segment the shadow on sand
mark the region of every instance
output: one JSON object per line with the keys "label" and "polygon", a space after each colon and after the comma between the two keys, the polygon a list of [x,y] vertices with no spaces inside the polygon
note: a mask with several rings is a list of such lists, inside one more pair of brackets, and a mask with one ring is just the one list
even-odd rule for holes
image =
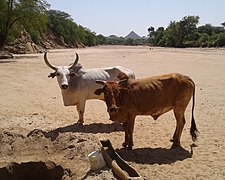
{"label": "shadow on sand", "polygon": [[117,149],[116,152],[126,161],[134,162],[140,164],[156,164],[160,165],[165,164],[169,164],[173,163],[177,161],[182,161],[188,158],[191,158],[193,154],[193,147],[197,147],[192,144],[191,146],[190,144],[190,152],[182,147],[168,149],[159,147],[160,148],[141,148],[133,149],[132,151],[128,151],[124,149]]}
{"label": "shadow on sand", "polygon": [[[160,165],[165,164],[171,164],[177,161],[182,161],[186,159],[191,158],[193,154],[193,147],[197,147],[196,146],[195,144],[191,144],[190,147],[190,151],[187,150],[182,147],[172,148],[166,149],[168,148],[160,148],[162,147],[154,148],[138,148],[131,150],[125,150],[124,148],[118,149],[116,149],[116,151],[125,161],[138,163],[139,164],[156,164]],[[52,142],[53,141],[58,137],[60,133],[65,133],[69,132],[76,133],[74,132],[90,133],[94,134],[101,133],[109,133],[119,131],[123,131],[123,129],[122,124],[116,123],[109,124],[97,123],[93,123],[95,124],[91,124],[80,126],[76,124],[70,125],[63,127],[62,127],[46,132],[39,130],[36,129],[27,134],[27,136],[40,132],[47,138],[50,138]]]}
{"label": "shadow on sand", "polygon": [[[190,145],[190,150],[187,150],[182,147],[172,148],[160,148],[162,147],[154,148],[147,147],[143,148],[138,148],[131,150],[127,150],[123,148],[119,149],[116,149],[116,152],[126,161],[130,162],[134,162],[138,164],[156,164],[160,165],[165,164],[171,164],[177,161],[182,161],[186,159],[191,158],[193,154],[193,147],[197,147],[194,143]],[[58,137],[60,133],[65,133],[69,132],[76,133],[74,132],[90,133],[94,134],[99,133],[109,133],[119,131],[123,131],[123,128],[121,124],[113,123],[111,124],[95,123],[93,124],[79,126],[75,124],[62,127],[46,132],[36,129],[32,131],[27,134],[28,137],[32,135],[42,133],[46,138],[50,138],[52,142],[53,141]]]}
{"label": "shadow on sand", "polygon": [[6,59],[2,60],[0,58],[0,64],[7,63],[14,63],[18,61],[12,60],[4,60]]}
{"label": "shadow on sand", "polygon": [[[123,131],[123,128],[121,124],[117,123],[108,124],[98,123],[94,123],[92,124],[84,125],[80,126],[76,124],[70,125],[64,127],[60,127],[56,129],[52,130],[48,132],[43,132],[46,138],[50,138],[53,141],[58,137],[60,133],[73,132],[91,133],[95,134],[100,133],[109,133],[119,131]],[[32,133],[31,131],[29,134]]]}

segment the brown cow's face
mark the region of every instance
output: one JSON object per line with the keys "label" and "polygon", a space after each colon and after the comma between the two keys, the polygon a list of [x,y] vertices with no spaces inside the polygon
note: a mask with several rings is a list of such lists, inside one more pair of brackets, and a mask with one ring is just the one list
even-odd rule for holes
{"label": "brown cow's face", "polygon": [[104,93],[104,99],[108,108],[108,112],[111,114],[117,113],[118,111],[120,102],[118,101],[120,100],[119,97],[120,94],[118,84],[116,83],[108,83],[103,87]]}
{"label": "brown cow's face", "polygon": [[102,93],[104,93],[104,99],[106,103],[107,107],[107,110],[109,114],[114,114],[118,112],[119,108],[123,105],[124,93],[124,92],[128,90],[124,88],[121,88],[119,84],[116,82],[105,82],[103,88],[101,89],[97,89],[95,92],[95,94],[100,95]]}

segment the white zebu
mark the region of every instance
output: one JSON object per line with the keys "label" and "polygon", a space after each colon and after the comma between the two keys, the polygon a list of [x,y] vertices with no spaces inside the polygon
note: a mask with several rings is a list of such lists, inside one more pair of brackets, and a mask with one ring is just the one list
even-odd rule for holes
{"label": "white zebu", "polygon": [[47,58],[47,52],[45,52],[44,57],[45,62],[50,68],[54,70],[54,73],[52,73],[48,76],[53,78],[56,76],[62,94],[63,100],[65,106],[74,106],[76,105],[79,116],[78,124],[84,124],[84,117],[85,106],[86,100],[91,99],[99,99],[104,100],[103,94],[102,96],[95,95],[94,92],[97,89],[101,87],[101,85],[96,84],[96,80],[112,81],[116,79],[118,74],[122,72],[126,74],[131,78],[134,79],[135,77],[134,73],[130,70],[120,66],[110,67],[104,68],[84,69],[80,63],[78,63],[79,57],[76,52],[76,58],[73,64],[69,66],[55,66],[50,63]]}

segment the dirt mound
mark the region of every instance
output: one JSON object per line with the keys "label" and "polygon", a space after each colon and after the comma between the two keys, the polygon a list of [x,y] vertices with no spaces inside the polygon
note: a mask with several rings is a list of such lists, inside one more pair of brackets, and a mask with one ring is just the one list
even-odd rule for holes
{"label": "dirt mound", "polygon": [[[51,140],[48,133],[37,129],[32,131],[25,136],[21,134],[14,133],[6,131],[0,132],[0,141],[1,145],[0,152],[0,179],[34,179],[31,177],[35,177],[35,179],[61,179],[66,177],[68,179],[79,179],[85,176],[87,179],[89,176],[93,176],[97,177],[95,173],[90,173],[90,167],[88,158],[88,154],[93,151],[99,148],[98,141],[96,137],[92,135],[79,133],[80,134],[71,133],[67,133],[59,134],[55,140]],[[107,171],[109,169],[104,169]],[[110,174],[110,172],[106,172]]]}

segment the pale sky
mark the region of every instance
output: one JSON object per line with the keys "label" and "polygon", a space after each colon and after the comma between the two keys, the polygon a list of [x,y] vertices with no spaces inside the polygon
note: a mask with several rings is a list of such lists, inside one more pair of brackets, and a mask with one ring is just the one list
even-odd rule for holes
{"label": "pale sky", "polygon": [[69,14],[77,24],[88,28],[97,34],[101,34],[105,36],[113,35],[122,36],[126,36],[129,32],[134,31],[141,36],[147,36],[148,32],[147,30],[151,25],[156,29],[161,26],[166,27],[168,26],[170,21],[180,21],[185,16],[192,15],[200,17],[199,25],[210,24],[216,26],[221,26],[221,22],[225,22],[225,0],[157,0],[151,1],[153,0],[46,0],[51,5],[51,9],[63,11]]}

